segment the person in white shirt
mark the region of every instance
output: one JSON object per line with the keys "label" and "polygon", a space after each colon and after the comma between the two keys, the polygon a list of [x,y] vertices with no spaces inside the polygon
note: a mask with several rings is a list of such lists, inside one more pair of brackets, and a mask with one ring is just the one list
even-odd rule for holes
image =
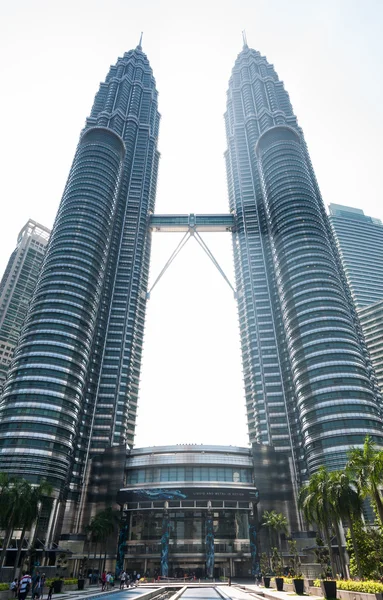
{"label": "person in white shirt", "polygon": [[30,575],[26,572],[21,579],[19,583],[18,596],[18,600],[25,600],[30,589],[32,583],[32,579]]}
{"label": "person in white shirt", "polygon": [[126,573],[124,569],[120,576],[120,589],[124,589],[126,580]]}
{"label": "person in white shirt", "polygon": [[107,590],[111,589],[110,588],[111,574],[109,571],[106,576],[106,582]]}

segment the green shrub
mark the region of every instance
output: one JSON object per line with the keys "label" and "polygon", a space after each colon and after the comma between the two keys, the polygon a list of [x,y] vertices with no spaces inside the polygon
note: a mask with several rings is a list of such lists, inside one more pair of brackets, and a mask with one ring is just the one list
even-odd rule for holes
{"label": "green shrub", "polygon": [[0,583],[0,591],[3,591],[10,590],[9,584],[7,583]]}
{"label": "green shrub", "polygon": [[[383,594],[383,584],[379,582],[373,581],[364,581],[342,580],[337,580],[337,588],[343,590],[376,594],[378,593]],[[313,582],[315,587],[320,587],[320,581],[321,580],[317,579]]]}
{"label": "green shrub", "polygon": [[383,593],[383,584],[379,582],[373,581],[353,581],[351,580],[345,581],[342,580],[337,582],[338,589],[348,590],[358,592],[372,593],[373,594],[379,593]]}
{"label": "green shrub", "polygon": [[[78,583],[78,579],[76,578],[66,578],[62,581],[64,581],[64,584],[71,585],[77,584]],[[52,578],[50,578],[46,579],[45,586],[48,587],[51,585],[52,581],[59,579],[56,577]]]}

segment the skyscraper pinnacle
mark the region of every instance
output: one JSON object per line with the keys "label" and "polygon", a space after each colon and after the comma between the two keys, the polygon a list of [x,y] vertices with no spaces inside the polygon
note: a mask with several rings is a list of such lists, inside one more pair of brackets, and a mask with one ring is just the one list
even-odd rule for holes
{"label": "skyscraper pinnacle", "polygon": [[243,49],[247,49],[248,47],[247,41],[246,32],[245,30],[242,31],[243,45]]}
{"label": "skyscraper pinnacle", "polygon": [[137,45],[137,49],[142,49],[142,42],[143,32],[141,32],[140,37],[139,44]]}

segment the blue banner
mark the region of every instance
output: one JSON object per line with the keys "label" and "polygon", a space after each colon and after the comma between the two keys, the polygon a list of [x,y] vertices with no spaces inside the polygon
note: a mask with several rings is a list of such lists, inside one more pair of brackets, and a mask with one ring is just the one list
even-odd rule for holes
{"label": "blue banner", "polygon": [[249,522],[249,539],[250,543],[251,563],[251,568],[252,576],[258,576],[260,572],[260,568],[258,548],[258,534],[256,524]]}
{"label": "blue banner", "polygon": [[162,520],[162,524],[161,547],[161,577],[168,577],[168,573],[169,565],[168,566],[169,558],[169,518],[167,513],[165,513]]}
{"label": "blue banner", "polygon": [[206,519],[206,574],[208,578],[213,578],[214,574],[214,538],[213,519],[211,515],[208,515]]}

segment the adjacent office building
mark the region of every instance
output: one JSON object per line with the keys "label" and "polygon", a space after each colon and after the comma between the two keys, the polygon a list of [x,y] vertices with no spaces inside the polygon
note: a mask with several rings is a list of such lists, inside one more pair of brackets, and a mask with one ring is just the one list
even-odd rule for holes
{"label": "adjacent office building", "polygon": [[340,256],[355,305],[359,309],[370,305],[383,299],[383,224],[380,219],[375,218],[365,215],[363,210],[336,204],[329,204],[330,220],[335,236]]}
{"label": "adjacent office building", "polygon": [[[0,402],[0,469],[36,482],[45,476],[57,490],[49,525],[59,533],[80,532],[101,501],[99,480],[92,486],[92,456],[95,464],[111,453],[111,464],[122,464],[118,472],[123,476],[127,447],[133,447],[143,337],[151,239],[150,216],[154,209],[159,154],[157,148],[159,121],[155,81],[147,58],[139,45],[117,61],[101,85],[79,141],[40,276]],[[323,204],[303,136],[287,94],[271,63],[245,44],[235,63],[229,85],[226,116],[227,149],[226,157],[230,210],[234,218],[233,244],[240,329],[250,441],[262,457],[262,449],[272,447],[285,460],[283,471],[296,486],[322,465],[332,468],[343,467],[349,447],[361,444],[367,434],[383,446],[382,417],[368,359],[335,242]],[[136,452],[137,477],[153,475],[137,466],[151,467],[150,452]],[[204,498],[211,503],[208,480],[219,484],[218,471],[206,471],[198,486],[207,489]],[[184,471],[174,475],[179,483],[195,459],[185,452],[178,464]],[[259,476],[262,464],[254,472],[254,484],[263,496],[271,484]],[[224,468],[219,449],[211,453],[211,468]],[[266,456],[263,464],[273,478],[281,475]],[[214,525],[209,524],[209,541],[211,545]],[[143,535],[137,519],[134,532]],[[113,451],[122,459],[114,463]],[[131,478],[131,487],[142,483]],[[131,502],[122,495],[122,504]]]}
{"label": "adjacent office building", "polygon": [[50,234],[50,230],[30,219],[18,234],[16,249],[12,252],[0,284],[0,390],[2,389],[19,335],[23,323],[26,316],[31,298],[34,291]]}
{"label": "adjacent office building", "polygon": [[359,309],[358,313],[369,353],[380,390],[383,395],[383,300]]}
{"label": "adjacent office building", "polygon": [[345,273],[361,324],[365,340],[374,370],[372,377],[376,376],[380,391],[383,395],[383,224],[380,219],[375,218],[365,215],[363,210],[336,204],[329,204],[330,220],[335,236]]}

